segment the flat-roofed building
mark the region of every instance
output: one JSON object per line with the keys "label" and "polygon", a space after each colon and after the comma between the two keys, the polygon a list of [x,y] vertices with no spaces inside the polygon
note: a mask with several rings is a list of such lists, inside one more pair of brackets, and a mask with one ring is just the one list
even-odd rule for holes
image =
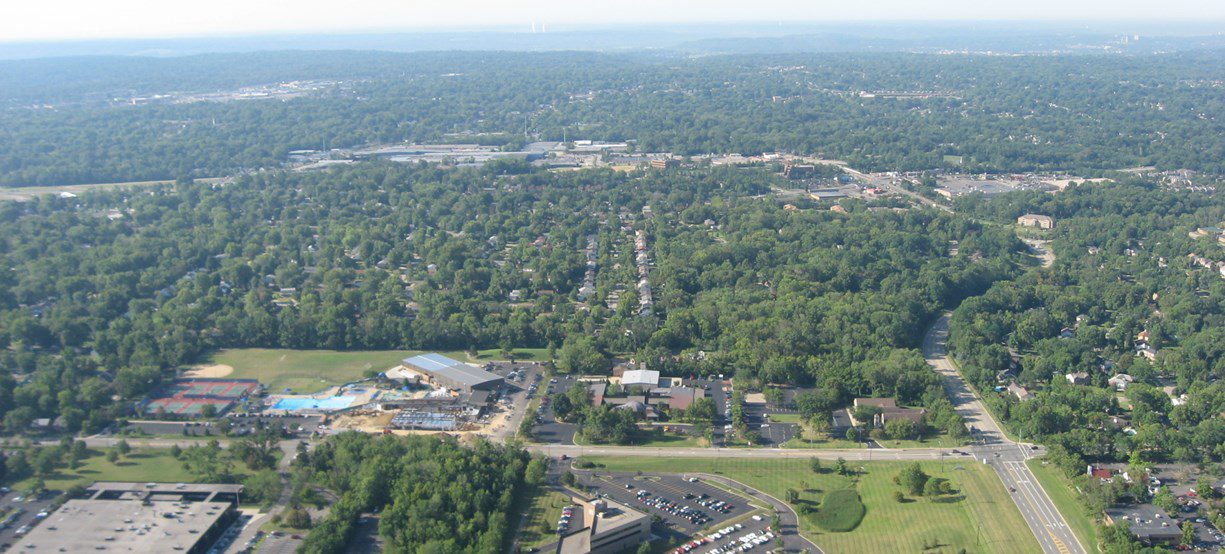
{"label": "flat-roofed building", "polygon": [[1147,544],[1175,544],[1181,540],[1181,532],[1179,521],[1171,518],[1162,509],[1150,504],[1142,504],[1127,506],[1116,506],[1108,508],[1105,512],[1107,521],[1113,525],[1122,522],[1127,522],[1131,533],[1140,541]]}
{"label": "flat-roofed building", "polygon": [[582,508],[577,512],[583,515],[582,522],[572,522],[571,527],[578,529],[561,537],[557,544],[556,554],[610,554],[632,549],[650,539],[651,517],[628,506],[609,499],[588,500],[574,497],[574,501]]}
{"label": "flat-roofed building", "polygon": [[495,390],[504,384],[504,378],[495,374],[439,354],[431,353],[416,356],[403,360],[404,367],[410,370],[425,375],[433,384],[442,387],[470,392],[474,390]]}
{"label": "flat-roofed building", "polygon": [[137,552],[182,552],[190,554],[207,552],[238,517],[237,507],[242,490],[242,485],[205,485],[141,483],[96,483],[85,490],[89,498],[69,500],[14,545],[17,550],[33,552],[78,552],[99,550]]}

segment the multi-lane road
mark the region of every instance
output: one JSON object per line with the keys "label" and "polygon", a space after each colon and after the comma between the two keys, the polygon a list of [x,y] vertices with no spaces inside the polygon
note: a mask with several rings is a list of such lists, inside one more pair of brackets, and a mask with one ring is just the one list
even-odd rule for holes
{"label": "multi-lane road", "polygon": [[923,354],[930,365],[943,377],[946,392],[957,411],[976,431],[975,435],[981,445],[971,449],[976,457],[991,465],[1011,492],[1011,496],[1045,553],[1050,554],[1085,554],[1085,548],[1079,541],[1060,512],[1027,465],[1026,460],[1039,452],[1032,446],[1015,442],[1008,437],[982,403],[981,399],[960,374],[947,353],[948,328],[950,315],[946,313],[929,329],[922,346]]}

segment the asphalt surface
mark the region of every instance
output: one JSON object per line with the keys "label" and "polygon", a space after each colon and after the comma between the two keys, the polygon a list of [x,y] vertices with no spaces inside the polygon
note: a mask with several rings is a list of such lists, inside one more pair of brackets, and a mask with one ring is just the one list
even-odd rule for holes
{"label": "asphalt surface", "polygon": [[922,204],[951,213],[953,210],[947,206],[943,205],[923,196],[892,183],[891,179],[886,176],[878,174],[866,174],[853,169],[844,165],[843,168],[847,173],[859,179],[864,183],[872,186],[882,188],[908,197]]}
{"label": "asphalt surface", "polygon": [[1086,552],[1055,505],[1026,464],[1026,460],[1039,452],[1029,445],[1019,444],[1009,439],[955,367],[948,355],[946,347],[950,314],[946,313],[933,324],[923,341],[922,350],[927,362],[942,375],[947,395],[957,411],[974,430],[975,437],[982,445],[970,449],[979,460],[988,464],[997,472],[1044,552],[1048,554],[1082,554]]}
{"label": "asphalt surface", "polygon": [[[765,493],[726,477],[700,473],[680,473],[674,474],[623,472],[609,472],[574,469],[574,473],[586,484],[595,486],[599,492],[605,493],[618,501],[650,514],[660,516],[670,527],[672,538],[693,537],[710,534],[734,520],[739,520],[743,527],[732,535],[737,537],[753,532],[761,532],[772,523],[768,514],[758,521],[745,517],[754,510],[748,505],[749,498],[770,506],[779,514],[780,528],[774,530],[780,540],[769,545],[770,549],[785,546],[787,551],[806,551],[819,554],[823,552],[816,545],[799,534],[798,514],[784,502]],[[713,519],[699,528],[685,520],[643,504],[636,496],[639,490],[645,490],[653,496],[662,496],[673,502],[702,510]],[[712,499],[727,502],[734,507],[725,514],[699,506],[696,499],[683,499],[686,493],[696,495],[705,494]],[[699,548],[695,552],[707,552],[730,539],[720,539],[713,544]],[[738,492],[733,494],[708,482],[715,481]],[[625,489],[624,484],[631,484],[634,489]],[[698,478],[696,482],[687,481],[689,477]]]}
{"label": "asphalt surface", "polygon": [[[7,550],[12,546],[17,546],[22,537],[18,537],[16,533],[20,529],[27,526],[32,529],[39,521],[35,516],[40,512],[48,509],[59,495],[49,493],[33,499],[30,495],[16,492],[4,493],[0,499],[0,507],[18,509],[23,511],[6,527],[0,531],[0,551]],[[23,498],[21,502],[14,501],[19,497]]]}
{"label": "asphalt surface", "polygon": [[[502,428],[493,433],[493,438],[500,440],[512,438],[516,435],[523,418],[527,416],[527,406],[532,398],[540,396],[541,390],[531,390],[531,384],[539,383],[543,372],[543,367],[539,364],[534,363],[526,364],[499,364],[498,374],[503,375],[508,372],[510,368],[520,368],[523,373],[519,379],[508,381],[516,391],[508,395],[508,405],[511,410],[508,420]],[[500,369],[506,367],[506,372]]]}

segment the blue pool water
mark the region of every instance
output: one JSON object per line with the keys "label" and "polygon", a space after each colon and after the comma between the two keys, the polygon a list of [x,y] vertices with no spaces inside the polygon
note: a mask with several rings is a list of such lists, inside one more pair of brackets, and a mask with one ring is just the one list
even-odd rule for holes
{"label": "blue pool water", "polygon": [[335,396],[324,399],[302,398],[281,398],[272,408],[278,410],[296,411],[305,410],[335,410],[349,407],[355,400],[355,396]]}

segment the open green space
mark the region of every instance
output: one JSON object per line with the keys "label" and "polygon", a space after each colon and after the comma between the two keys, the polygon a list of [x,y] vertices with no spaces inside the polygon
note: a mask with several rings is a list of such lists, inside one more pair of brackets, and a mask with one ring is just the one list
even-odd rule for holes
{"label": "open green space", "polygon": [[[423,353],[422,351],[402,350],[351,351],[243,348],[239,349],[222,349],[211,354],[201,361],[201,365],[229,365],[234,371],[225,377],[240,379],[259,379],[271,392],[278,393],[287,388],[295,393],[310,394],[365,377],[368,371],[381,371],[394,367],[405,358]],[[507,359],[500,349],[479,350],[474,358],[463,351],[440,352],[458,360],[472,363]],[[514,349],[515,360],[535,360],[547,358],[547,349]]]}
{"label": "open green space", "polygon": [[859,475],[842,476],[833,471],[834,463],[824,459],[822,473],[813,473],[807,459],[695,458],[585,457],[584,460],[600,464],[595,470],[659,472],[702,472],[726,476],[784,500],[788,489],[797,490],[797,504],[819,505],[831,490],[853,489],[858,493],[866,510],[863,520],[853,531],[831,532],[821,529],[809,518],[801,517],[801,531],[819,546],[831,552],[955,552],[963,548],[968,552],[995,552],[1038,553],[1040,548],[998,477],[987,467],[980,464],[958,464],[952,461],[924,463],[923,467],[931,476],[949,479],[957,494],[936,500],[910,498],[900,504],[892,496],[901,489],[892,479],[905,466],[906,462],[848,462],[848,466]]}
{"label": "open green space", "polygon": [[[106,450],[88,449],[88,456],[77,469],[62,467],[43,479],[46,487],[52,490],[65,490],[77,484],[88,485],[97,481],[183,483],[191,483],[199,481],[199,477],[185,470],[182,463],[171,455],[168,449],[142,448],[135,448],[127,455],[122,457],[113,463],[106,460]],[[16,490],[28,490],[36,478],[30,477],[10,485]],[[243,464],[237,463],[233,465],[234,474],[243,475],[249,473]]]}
{"label": "open green space", "polygon": [[410,351],[346,351],[245,348],[241,349],[226,349],[215,352],[201,363],[227,365],[233,367],[233,372],[225,377],[239,379],[257,379],[275,394],[290,388],[295,393],[315,393],[331,387],[363,378],[368,370],[382,371],[395,366],[405,358],[418,353]]}
{"label": "open green space", "polygon": [[856,491],[852,489],[832,490],[824,496],[818,510],[810,515],[815,524],[828,531],[850,531],[859,525],[866,513],[866,509]]}
{"label": "open green space", "polygon": [[865,443],[839,438],[828,438],[814,439],[804,438],[797,436],[786,442],[781,445],[785,448],[812,449],[862,449],[866,447]]}
{"label": "open green space", "polygon": [[[639,430],[633,434],[629,445],[645,447],[703,447],[710,446],[706,438],[671,432]],[[594,445],[576,434],[574,441],[576,445]]]}
{"label": "open green space", "polygon": [[1042,458],[1028,460],[1027,464],[1039,482],[1079,540],[1089,551],[1094,552],[1098,543],[1097,527],[1079,500],[1071,482],[1057,466],[1045,463]]}
{"label": "open green space", "polygon": [[527,508],[526,519],[520,534],[519,541],[521,551],[528,551],[534,548],[539,548],[557,540],[556,526],[561,514],[563,507],[572,503],[569,497],[555,489],[544,487],[538,487],[534,492]]}
{"label": "open green space", "polygon": [[768,416],[769,421],[773,423],[792,423],[797,424],[801,423],[802,419],[800,414],[792,413],[770,413]]}

